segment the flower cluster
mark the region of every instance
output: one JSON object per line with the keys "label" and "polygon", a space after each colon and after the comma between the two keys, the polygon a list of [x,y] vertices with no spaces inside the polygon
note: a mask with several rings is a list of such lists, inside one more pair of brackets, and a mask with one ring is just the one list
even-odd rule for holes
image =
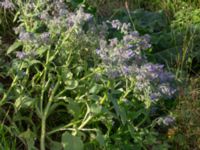
{"label": "flower cluster", "polygon": [[[170,84],[172,83],[174,79],[174,75],[172,73],[165,71],[164,70],[164,65],[148,63],[146,64],[144,64],[136,69],[136,81],[137,79],[136,88],[140,91],[145,91],[149,93],[150,97],[151,100],[154,101],[158,100],[162,97],[163,98],[172,98],[176,91],[176,89]],[[147,87],[150,87],[148,90]]]}
{"label": "flower cluster", "polygon": [[[130,29],[128,28],[127,27],[126,31],[121,39],[117,38],[113,38],[108,40],[106,40],[105,36],[101,38],[100,43],[99,41],[100,48],[96,50],[96,52],[101,58],[103,63],[106,68],[108,76],[113,77],[117,77],[123,75],[132,75],[134,74],[133,70],[135,70],[145,62],[146,63],[147,62],[146,57],[142,55],[142,51],[151,47],[150,43],[149,45],[150,38],[148,35],[140,36],[138,32],[136,31],[127,31]],[[119,30],[121,32],[122,28],[125,26],[129,27],[128,26],[130,25],[125,23],[123,24],[116,20],[109,22],[112,26],[112,28]],[[108,30],[108,25],[106,28],[106,24],[103,24],[102,28],[104,28]],[[102,36],[103,34],[99,35]]]}
{"label": "flower cluster", "polygon": [[[91,20],[92,19],[92,15],[88,13],[85,13],[82,7],[81,7],[74,12],[70,12],[67,7],[67,4],[62,0],[54,1],[50,1],[50,0],[40,5],[41,6],[41,10],[37,10],[40,11],[35,14],[38,16],[32,19],[37,19],[34,21],[38,22],[45,27],[45,32],[41,33],[36,33],[34,28],[30,28],[29,31],[23,26],[18,27],[17,32],[18,35],[19,33],[19,40],[26,42],[32,43],[38,45],[51,43],[52,37],[56,36],[57,37],[69,30],[70,28],[75,27],[77,32],[79,31],[80,32],[83,24]],[[31,8],[27,10],[31,11],[35,11],[34,10],[36,6],[34,3],[30,3],[25,7],[31,7]],[[31,13],[35,13],[36,12],[29,12]]]}
{"label": "flower cluster", "polygon": [[33,51],[31,52],[27,52],[17,51],[16,53],[16,57],[20,59],[24,59],[28,57],[33,57],[37,54]]}
{"label": "flower cluster", "polygon": [[19,34],[19,40],[23,42],[32,44],[37,45],[42,45],[49,44],[51,41],[51,36],[49,32],[37,33],[37,34],[35,33],[26,31],[23,27],[19,27],[14,29],[17,34]]}
{"label": "flower cluster", "polygon": [[5,9],[9,9],[13,10],[15,7],[13,3],[9,0],[5,0],[2,2],[0,2],[0,6]]}
{"label": "flower cluster", "polygon": [[[74,12],[71,12],[69,11],[65,2],[61,0],[57,1],[55,1],[47,3],[48,5],[47,9],[44,10],[40,13],[39,18],[46,23],[48,27],[51,26],[57,27],[53,29],[55,30],[56,29],[60,30],[65,29],[65,30],[70,28],[74,26],[77,26],[77,29],[81,28],[81,24],[82,25],[86,22],[91,20],[92,19],[92,15],[88,13],[85,13],[82,7],[78,7],[80,8]],[[50,12],[52,13],[49,13]]]}
{"label": "flower cluster", "polygon": [[[164,65],[150,63],[144,54],[144,50],[151,48],[150,40],[150,36],[146,35],[140,36],[137,31],[130,31],[129,27],[130,25],[125,23],[121,23],[118,19],[107,23],[111,24],[111,28],[117,29],[119,31],[123,34],[123,38],[114,38],[106,40],[105,36],[99,41],[100,48],[95,51],[100,57],[107,74],[109,78],[114,78],[122,76],[128,76],[135,77],[136,81],[136,90],[147,93],[149,97],[153,102],[162,98],[172,98],[176,91],[176,89],[172,87],[171,82],[175,81],[174,80],[174,75],[171,73],[164,70]],[[107,29],[110,27],[104,28]]]}
{"label": "flower cluster", "polygon": [[118,20],[112,20],[111,22],[109,21],[106,22],[112,25],[112,28],[116,29],[121,31],[122,33],[127,34],[129,29],[130,29],[131,25],[130,23],[122,23]]}

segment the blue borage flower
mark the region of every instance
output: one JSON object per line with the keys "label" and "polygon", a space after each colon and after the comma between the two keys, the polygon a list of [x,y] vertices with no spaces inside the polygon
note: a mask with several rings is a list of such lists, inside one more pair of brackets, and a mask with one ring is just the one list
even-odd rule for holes
{"label": "blue borage flower", "polygon": [[[116,38],[110,39],[108,41],[103,38],[100,41],[100,48],[96,51],[97,53],[101,58],[106,67],[109,71],[109,73],[111,68],[116,68],[118,76],[116,74],[115,77],[117,77],[123,75],[132,75],[134,74],[133,70],[137,69],[135,68],[137,67],[132,64],[139,65],[143,64],[141,63],[146,61],[145,57],[142,56],[141,51],[146,49],[150,47],[150,44],[146,44],[146,46],[142,45],[139,44],[142,43],[148,43],[149,39],[147,35],[143,36],[139,36],[139,33],[136,31],[133,32],[129,32],[128,34],[124,34],[123,38],[120,40]],[[121,26],[120,22],[116,20],[111,23],[113,24],[117,24],[112,26],[115,28],[120,28]],[[109,75],[107,71],[108,76],[112,76],[113,78],[113,75]],[[102,25],[105,26],[105,25],[106,24]]]}
{"label": "blue borage flower", "polygon": [[[17,31],[19,35],[19,39],[22,41],[31,43],[36,44],[49,44],[51,41],[51,35],[52,37],[54,36],[49,34],[57,34],[58,36],[65,31],[73,27],[76,27],[76,32],[79,33],[82,31],[82,25],[83,25],[87,22],[91,21],[93,17],[90,13],[85,13],[83,7],[79,7],[75,12],[71,12],[69,11],[65,2],[61,0],[58,1],[48,1],[42,4],[41,4],[44,9],[39,13],[38,14],[37,18],[38,20],[36,21],[41,21],[42,24],[46,25],[47,29],[46,32],[42,33],[35,33],[29,29],[29,31],[22,26],[18,27]],[[36,6],[33,1],[30,6],[32,7],[36,7]],[[28,8],[30,4],[27,4]]]}
{"label": "blue borage flower", "polygon": [[[126,32],[122,32],[123,36],[121,39],[115,38],[105,40],[106,35],[102,36],[103,34],[100,35],[101,38],[99,43],[99,47],[96,51],[97,55],[99,55],[101,59],[107,75],[110,78],[116,78],[121,76],[125,76],[134,77],[136,80],[136,84],[135,88],[140,92],[144,93],[148,93],[150,99],[154,102],[162,98],[167,99],[172,98],[175,93],[176,93],[176,89],[170,84],[175,80],[175,76],[171,73],[164,70],[164,65],[160,64],[154,64],[149,62],[145,56],[142,51],[151,48],[150,39],[149,35],[140,36],[137,31],[131,31],[127,27]],[[107,21],[108,24],[111,24],[111,27],[116,29],[120,31],[123,25],[119,20],[114,20],[112,21]],[[104,23],[100,28],[109,29],[109,27]],[[103,32],[106,33],[107,31]]]}

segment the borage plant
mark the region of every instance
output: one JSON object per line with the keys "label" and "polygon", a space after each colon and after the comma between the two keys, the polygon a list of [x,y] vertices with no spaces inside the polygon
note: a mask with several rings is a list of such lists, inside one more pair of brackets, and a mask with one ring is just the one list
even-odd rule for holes
{"label": "borage plant", "polygon": [[7,52],[12,58],[12,66],[7,74],[12,80],[10,87],[4,92],[0,105],[5,113],[11,103],[10,110],[6,116],[5,127],[12,128],[11,134],[18,139],[17,143],[22,143],[29,149],[37,149],[40,144],[40,150],[49,149],[63,149],[70,150],[93,149],[135,149],[164,148],[168,147],[163,137],[161,139],[154,126],[161,121],[165,125],[171,125],[173,121],[166,121],[166,117],[162,120],[161,116],[156,115],[152,117],[152,108],[160,105],[166,99],[171,99],[176,91],[171,83],[175,80],[172,74],[165,71],[162,65],[149,63],[145,55],[145,50],[151,48],[149,35],[140,36],[138,32],[130,30],[130,24],[122,23],[117,20],[105,22],[101,25],[96,25],[91,15],[83,12],[83,6],[74,12],[71,12],[64,1],[48,1],[25,2],[17,1],[19,20],[20,25],[15,30],[19,37],[13,45],[9,48]]}

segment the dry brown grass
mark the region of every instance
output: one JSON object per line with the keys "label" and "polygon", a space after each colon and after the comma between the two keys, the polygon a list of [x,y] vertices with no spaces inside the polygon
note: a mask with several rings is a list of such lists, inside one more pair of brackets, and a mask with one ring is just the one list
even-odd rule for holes
{"label": "dry brown grass", "polygon": [[[182,90],[178,99],[178,104],[175,112],[177,116],[177,130],[178,128],[177,134],[179,134],[183,136],[184,137],[182,142],[187,145],[188,148],[185,149],[200,149],[200,77],[198,76],[194,78],[192,78],[189,82],[188,87],[186,87],[186,90]],[[175,143],[179,145],[181,143]],[[178,139],[174,139],[175,141]]]}
{"label": "dry brown grass", "polygon": [[125,5],[127,4],[130,9],[138,8],[139,2],[139,0],[95,0],[97,1],[92,0],[88,0],[88,2],[96,8],[97,8],[97,14],[103,17],[107,17],[112,15],[115,11],[122,9],[126,9]]}

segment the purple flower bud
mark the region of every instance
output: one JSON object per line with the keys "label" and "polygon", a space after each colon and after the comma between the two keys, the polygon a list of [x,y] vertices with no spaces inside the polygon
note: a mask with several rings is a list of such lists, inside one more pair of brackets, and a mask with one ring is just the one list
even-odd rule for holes
{"label": "purple flower bud", "polygon": [[139,32],[138,31],[134,31],[129,34],[134,37],[139,37]]}
{"label": "purple flower bud", "polygon": [[22,31],[21,33],[20,31],[19,38],[21,41],[34,41],[35,39],[34,40],[34,35],[33,34],[28,32]]}
{"label": "purple flower bud", "polygon": [[117,46],[118,42],[118,39],[116,38],[112,39],[110,39],[110,46],[113,47]]}
{"label": "purple flower bud", "polygon": [[113,20],[111,23],[112,27],[119,30],[121,28],[122,24],[119,20]]}
{"label": "purple flower bud", "polygon": [[127,67],[129,66],[124,66],[122,67],[122,71],[125,75],[129,75],[130,71],[131,70]]}
{"label": "purple flower bud", "polygon": [[151,38],[150,35],[146,34],[142,37],[142,38],[149,43]]}
{"label": "purple flower bud", "polygon": [[159,89],[161,93],[165,96],[169,98],[172,98],[175,93],[176,93],[176,89],[175,89],[172,87],[170,87],[169,83],[167,83],[159,85]]}
{"label": "purple flower bud", "polygon": [[123,23],[122,27],[121,28],[121,32],[125,34],[128,34],[128,31],[131,25],[129,24],[131,23]]}
{"label": "purple flower bud", "polygon": [[20,51],[16,52],[16,57],[20,59],[24,59],[27,55],[25,52],[21,52]]}
{"label": "purple flower bud", "polygon": [[158,109],[159,108],[154,106],[150,108],[150,115],[152,116],[156,114],[158,110]]}
{"label": "purple flower bud", "polygon": [[140,41],[138,44],[138,45],[141,50],[145,50],[150,48],[151,47],[151,43],[150,45],[147,41]]}
{"label": "purple flower bud", "polygon": [[100,49],[98,49],[100,48],[96,49],[96,54],[100,55]]}
{"label": "purple flower bud", "polygon": [[87,22],[90,22],[93,18],[93,16],[91,14],[87,13],[85,13],[85,18],[83,19]]}
{"label": "purple flower bud", "polygon": [[40,35],[41,42],[46,44],[49,43],[50,39],[50,33],[49,32],[45,32]]}
{"label": "purple flower bud", "polygon": [[134,55],[135,57],[135,53],[131,50],[127,49],[129,50],[127,50],[123,52],[122,51],[121,57],[123,58],[123,62],[129,61]]}
{"label": "purple flower bud", "polygon": [[154,93],[151,93],[150,96],[151,100],[154,101],[159,100],[160,99],[162,95],[158,92]]}
{"label": "purple flower bud", "polygon": [[163,124],[167,126],[173,125],[175,123],[175,119],[174,118],[170,116],[167,116],[163,118]]}
{"label": "purple flower bud", "polygon": [[67,9],[60,9],[59,11],[59,15],[60,17],[65,16],[67,15],[68,11]]}
{"label": "purple flower bud", "polygon": [[47,11],[43,11],[40,16],[40,19],[43,20],[48,20],[50,17]]}
{"label": "purple flower bud", "polygon": [[168,82],[170,82],[175,79],[175,77],[172,73],[168,72],[163,72],[159,74],[159,78],[161,83]]}
{"label": "purple flower bud", "polygon": [[120,76],[120,72],[116,70],[110,70],[112,71],[108,71],[107,74],[109,77],[114,79],[115,78],[119,77]]}

